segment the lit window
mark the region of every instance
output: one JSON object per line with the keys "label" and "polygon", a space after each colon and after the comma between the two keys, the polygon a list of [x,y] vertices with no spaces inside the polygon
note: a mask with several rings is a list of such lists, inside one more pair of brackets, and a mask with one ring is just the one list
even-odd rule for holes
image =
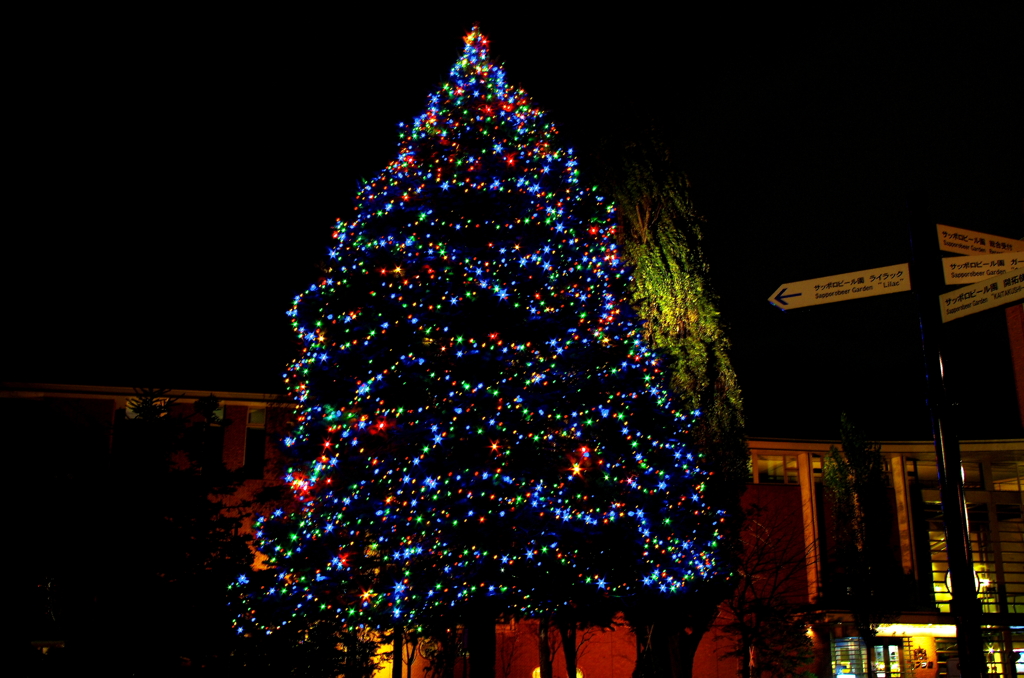
{"label": "lit window", "polygon": [[757,454],[755,458],[756,472],[756,482],[760,484],[799,484],[799,479],[797,456],[763,455]]}
{"label": "lit window", "polygon": [[265,432],[266,408],[251,408],[248,411],[245,441],[244,460],[242,469],[244,477],[252,479],[263,479],[265,468],[266,430]]}

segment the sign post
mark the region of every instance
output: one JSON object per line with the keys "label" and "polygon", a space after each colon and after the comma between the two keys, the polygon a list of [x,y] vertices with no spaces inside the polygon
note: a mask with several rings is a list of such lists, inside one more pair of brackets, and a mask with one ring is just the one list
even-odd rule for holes
{"label": "sign post", "polygon": [[[941,337],[942,323],[1006,304],[1024,300],[1024,253],[1024,241],[932,223],[923,204],[911,204],[909,227],[912,256],[910,264],[902,264],[782,284],[767,300],[778,308],[787,310],[911,290],[913,277],[925,364],[928,402],[938,466],[949,569],[952,613],[956,623],[960,674],[966,678],[981,678],[984,665],[981,629],[981,609],[974,578],[959,442],[954,430],[953,403],[945,389]],[[940,250],[968,256],[942,258],[941,273],[938,266]],[[942,294],[943,285],[968,285]]]}
{"label": "sign post", "polygon": [[[911,200],[908,228],[912,253],[911,268],[915,281],[915,299],[919,317],[927,388],[927,399],[931,420],[940,484],[940,492],[952,594],[951,607],[957,630],[956,634],[961,673],[966,678],[981,678],[984,667],[984,658],[981,634],[981,607],[975,586],[965,497],[961,472],[962,462],[958,438],[954,426],[954,405],[945,387],[941,340],[942,312],[935,300],[943,284],[943,277],[939,270],[939,249],[969,254],[986,254],[991,252],[948,250],[949,246],[987,247],[991,239],[988,235],[934,224],[929,218],[924,202]],[[933,228],[938,228],[938,241],[934,234]]]}

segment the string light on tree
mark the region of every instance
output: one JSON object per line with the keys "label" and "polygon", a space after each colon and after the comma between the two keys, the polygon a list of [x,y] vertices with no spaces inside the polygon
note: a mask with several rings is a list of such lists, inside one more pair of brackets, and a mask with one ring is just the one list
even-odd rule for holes
{"label": "string light on tree", "polygon": [[298,407],[297,426],[285,443],[303,462],[288,471],[293,503],[258,521],[257,544],[271,570],[262,580],[236,583],[238,632],[273,629],[314,614],[331,614],[344,624],[378,626],[416,622],[485,597],[526,615],[550,611],[590,596],[628,596],[642,589],[681,595],[719,572],[715,552],[723,513],[705,504],[701,455],[684,443],[694,413],[679,409],[657,356],[644,344],[639,321],[625,300],[629,274],[616,248],[615,206],[583,181],[572,149],[559,146],[556,128],[490,57],[488,40],[474,28],[448,78],[411,125],[401,125],[398,156],[358,192],[352,217],[337,221],[327,274],[297,297],[288,313],[302,348],[284,378]]}

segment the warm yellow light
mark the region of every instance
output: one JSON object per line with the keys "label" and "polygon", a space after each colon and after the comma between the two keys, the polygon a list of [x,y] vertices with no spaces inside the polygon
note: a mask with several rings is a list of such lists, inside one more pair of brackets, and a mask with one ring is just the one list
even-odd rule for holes
{"label": "warm yellow light", "polygon": [[956,629],[955,625],[949,624],[880,624],[877,629],[878,636],[893,637],[911,637],[915,636],[934,637],[956,637]]}
{"label": "warm yellow light", "polygon": [[[532,674],[532,678],[540,678],[540,667],[538,667],[533,670]],[[583,672],[581,668],[577,668],[576,674],[577,678],[584,678]]]}

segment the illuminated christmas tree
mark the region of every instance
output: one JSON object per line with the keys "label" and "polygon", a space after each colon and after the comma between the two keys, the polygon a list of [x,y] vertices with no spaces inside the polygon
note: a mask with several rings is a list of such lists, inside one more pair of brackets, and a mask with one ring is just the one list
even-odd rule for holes
{"label": "illuminated christmas tree", "polygon": [[413,125],[401,126],[398,157],[358,192],[353,216],[337,221],[327,274],[297,297],[289,314],[303,348],[286,375],[299,423],[285,443],[302,461],[287,476],[294,502],[258,522],[257,543],[270,569],[252,582],[239,578],[238,632],[266,631],[324,616],[349,626],[411,624],[479,604],[530,616],[646,592],[683,596],[720,572],[716,552],[723,512],[706,504],[701,452],[686,445],[687,431],[697,412],[684,411],[670,391],[658,356],[645,345],[640,322],[626,302],[629,275],[616,246],[616,211],[597,189],[584,185],[573,150],[560,146],[556,129],[490,58],[487,39],[476,28],[465,37],[465,51]]}

